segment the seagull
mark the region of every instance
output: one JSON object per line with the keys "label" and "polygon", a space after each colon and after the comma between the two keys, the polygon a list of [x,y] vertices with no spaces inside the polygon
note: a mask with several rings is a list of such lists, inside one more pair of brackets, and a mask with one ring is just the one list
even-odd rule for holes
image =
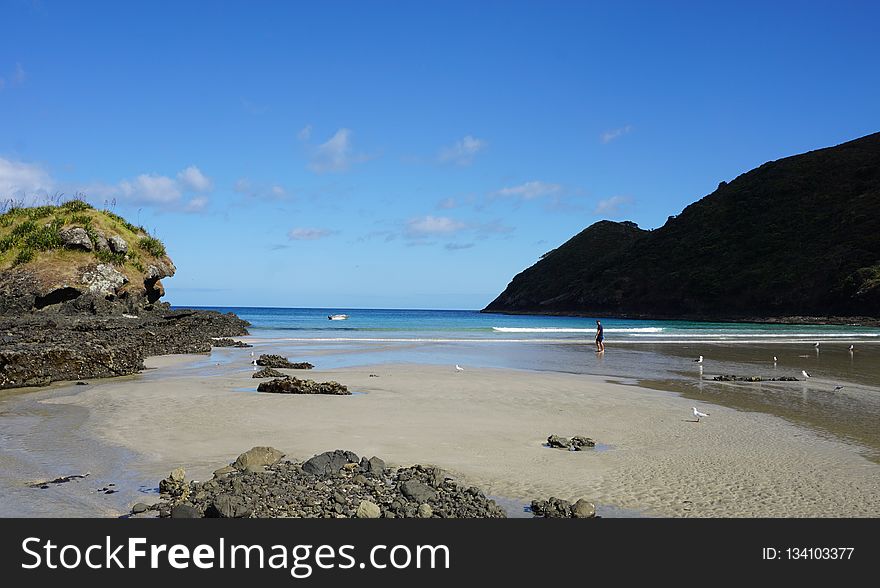
{"label": "seagull", "polygon": [[775,364],[778,361],[776,356],[773,356],[773,360]]}
{"label": "seagull", "polygon": [[456,371],[460,372],[465,370],[463,368],[457,364],[455,366]]}
{"label": "seagull", "polygon": [[802,374],[805,378],[809,379],[811,376],[804,370],[802,370]]}
{"label": "seagull", "polygon": [[700,418],[709,416],[709,413],[705,413],[698,411],[696,407],[692,407],[694,417],[697,419],[697,422],[700,422]]}
{"label": "seagull", "polygon": [[854,345],[852,344],[851,344],[848,349],[851,353],[854,349]]}
{"label": "seagull", "polygon": [[816,342],[814,345],[815,348],[819,348],[820,344],[819,342]]}
{"label": "seagull", "polygon": [[841,385],[837,385],[836,387],[835,385],[834,391],[836,392],[843,389],[844,387]]}
{"label": "seagull", "polygon": [[703,361],[703,357],[701,354],[698,359],[692,360],[696,363],[702,363]]}

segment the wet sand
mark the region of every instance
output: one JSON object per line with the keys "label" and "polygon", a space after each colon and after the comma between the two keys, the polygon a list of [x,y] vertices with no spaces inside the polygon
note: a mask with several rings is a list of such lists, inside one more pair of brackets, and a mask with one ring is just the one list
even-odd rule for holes
{"label": "wet sand", "polygon": [[[154,485],[174,467],[185,466],[190,477],[202,479],[252,445],[272,445],[299,459],[336,447],[382,457],[393,464],[433,463],[491,494],[521,500],[554,496],[570,499],[584,497],[601,504],[640,511],[653,516],[757,517],[880,516],[880,465],[864,458],[864,448],[773,415],[702,403],[697,406],[712,415],[696,424],[691,413],[692,400],[670,392],[608,382],[605,376],[472,367],[458,373],[450,365],[390,364],[309,371],[307,378],[340,380],[358,394],[340,397],[256,394],[247,350],[223,349],[209,355],[150,359],[152,369],[139,376],[41,392],[37,404],[63,411],[78,411],[84,420],[69,430],[54,431],[56,446],[43,451],[56,457],[65,453],[67,437],[78,435],[93,444],[96,461],[117,450],[128,477],[118,500],[127,498],[129,504],[143,499],[144,485]],[[572,453],[548,449],[542,445],[550,433],[591,436],[605,449]],[[75,458],[89,462],[88,447],[83,447]]]}

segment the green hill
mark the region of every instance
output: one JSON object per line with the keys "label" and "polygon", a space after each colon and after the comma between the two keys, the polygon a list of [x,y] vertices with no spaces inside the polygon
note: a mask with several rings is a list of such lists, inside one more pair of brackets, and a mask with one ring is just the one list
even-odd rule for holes
{"label": "green hill", "polygon": [[133,311],[155,304],[164,293],[160,279],[174,274],[175,268],[160,241],[109,210],[98,210],[82,200],[75,199],[56,206],[13,207],[0,214],[0,314],[38,311],[87,312],[96,313]]}
{"label": "green hill", "polygon": [[880,132],[841,145],[769,162],[736,178],[690,206],[655,231],[643,231],[632,224],[602,221],[592,225],[518,275],[498,297],[485,308],[485,312],[584,314],[679,318],[732,319],[804,316],[880,317]]}

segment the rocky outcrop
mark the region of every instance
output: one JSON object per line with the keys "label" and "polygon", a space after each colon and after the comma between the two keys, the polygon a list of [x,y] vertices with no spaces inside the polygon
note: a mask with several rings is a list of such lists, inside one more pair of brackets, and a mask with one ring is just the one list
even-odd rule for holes
{"label": "rocky outcrop", "polygon": [[257,371],[252,374],[252,378],[262,379],[265,378],[283,378],[287,377],[286,375],[276,369],[267,367]]}
{"label": "rocky outcrop", "polygon": [[115,298],[120,287],[128,282],[128,278],[120,272],[111,264],[100,263],[93,268],[86,269],[82,275],[82,282],[87,288],[89,293],[111,299]]}
{"label": "rocky outcrop", "polygon": [[505,512],[477,488],[459,484],[437,468],[419,465],[394,469],[370,467],[382,460],[361,458],[349,451],[338,450],[317,455],[303,463],[286,461],[265,465],[263,471],[237,469],[205,482],[189,482],[183,491],[177,484],[164,486],[170,491],[162,494],[162,501],[151,507],[163,517],[179,518],[179,509],[185,509],[187,516],[230,518],[254,517],[261,518],[287,517],[308,518],[505,518]]}
{"label": "rocky outcrop", "polygon": [[253,345],[237,340],[230,338],[215,338],[211,344],[215,347],[225,347],[244,348],[248,348],[253,347]]}
{"label": "rocky outcrop", "polygon": [[311,369],[315,366],[307,362],[301,362],[295,363],[280,355],[262,354],[257,360],[257,365],[266,367],[290,369]]}
{"label": "rocky outcrop", "polygon": [[156,311],[142,311],[137,317],[46,314],[27,314],[17,317],[0,316],[0,389],[27,386],[43,386],[53,381],[111,377],[136,373],[142,369],[144,357],[176,353],[208,353],[211,349],[214,336],[246,336],[248,323],[232,314],[223,314],[211,311],[176,311],[160,312]]}
{"label": "rocky outcrop", "polygon": [[322,382],[318,382],[311,380],[300,379],[293,377],[287,377],[274,379],[270,381],[260,383],[257,389],[258,392],[262,392],[284,394],[315,394],[338,395],[350,395],[351,393],[346,386],[334,381]]}

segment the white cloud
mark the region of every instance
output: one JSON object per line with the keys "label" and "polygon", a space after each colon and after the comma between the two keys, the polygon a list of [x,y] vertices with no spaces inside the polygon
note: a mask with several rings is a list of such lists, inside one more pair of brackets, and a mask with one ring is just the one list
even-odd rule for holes
{"label": "white cloud", "polygon": [[448,217],[437,217],[430,215],[422,217],[412,218],[406,222],[406,232],[409,237],[417,238],[434,235],[452,234],[465,228],[465,224]]}
{"label": "white cloud", "polygon": [[530,181],[516,186],[503,188],[494,193],[503,197],[515,197],[524,200],[530,200],[558,193],[562,190],[562,186],[558,184],[538,181]]}
{"label": "white cloud", "polygon": [[365,161],[369,158],[362,154],[354,154],[352,139],[352,130],[341,128],[327,141],[316,148],[309,164],[309,168],[316,173],[339,172],[347,170],[353,164]]}
{"label": "white cloud", "polygon": [[448,250],[453,251],[466,249],[474,247],[475,243],[465,243],[461,244],[457,243],[447,243],[444,247]]}
{"label": "white cloud", "polygon": [[450,162],[459,165],[470,165],[477,153],[481,151],[487,147],[487,142],[469,135],[467,135],[453,145],[442,149],[438,156],[439,161],[444,162]]}
{"label": "white cloud", "polygon": [[283,185],[276,183],[268,186],[264,185],[256,185],[246,178],[240,178],[234,183],[233,188],[234,191],[249,198],[254,198],[274,200],[280,200],[286,198],[288,195],[287,191]]}
{"label": "white cloud", "polygon": [[199,212],[203,211],[206,207],[209,201],[208,197],[202,196],[197,196],[199,197],[192,198],[186,205],[184,209],[185,212]]}
{"label": "white cloud", "polygon": [[632,129],[631,125],[627,125],[621,128],[613,129],[604,132],[600,135],[600,139],[603,144],[607,144],[624,135],[629,133]]}
{"label": "white cloud", "polygon": [[209,178],[204,175],[198,167],[191,165],[177,174],[177,179],[184,187],[196,192],[203,192],[208,191],[212,188],[213,183]]}
{"label": "white cloud", "polygon": [[307,141],[311,138],[312,130],[312,125],[308,124],[299,131],[297,135],[298,140],[303,141]]}
{"label": "white cloud", "polygon": [[134,178],[124,179],[115,184],[95,183],[81,189],[89,196],[104,199],[114,198],[134,204],[149,206],[159,209],[193,212],[199,212],[205,209],[209,201],[207,197],[201,196],[194,197],[184,202],[184,194],[200,193],[211,189],[214,183],[195,166],[189,166],[179,172],[173,177],[152,173],[139,175]]}
{"label": "white cloud", "polygon": [[450,197],[440,201],[437,205],[437,208],[446,210],[455,208],[457,206],[457,202],[455,198]]}
{"label": "white cloud", "polygon": [[115,186],[109,186],[110,193],[136,203],[162,205],[177,202],[181,196],[181,190],[176,180],[170,177],[154,174],[142,174],[131,180],[122,180]]}
{"label": "white cloud", "polygon": [[334,231],[318,228],[296,228],[288,231],[288,238],[291,240],[317,240],[332,235]]}
{"label": "white cloud", "polygon": [[8,160],[0,157],[0,198],[25,198],[37,195],[45,195],[55,189],[56,183],[46,169],[39,165]]}
{"label": "white cloud", "polygon": [[598,201],[593,213],[599,215],[613,215],[619,212],[623,208],[632,203],[632,197],[619,195]]}

